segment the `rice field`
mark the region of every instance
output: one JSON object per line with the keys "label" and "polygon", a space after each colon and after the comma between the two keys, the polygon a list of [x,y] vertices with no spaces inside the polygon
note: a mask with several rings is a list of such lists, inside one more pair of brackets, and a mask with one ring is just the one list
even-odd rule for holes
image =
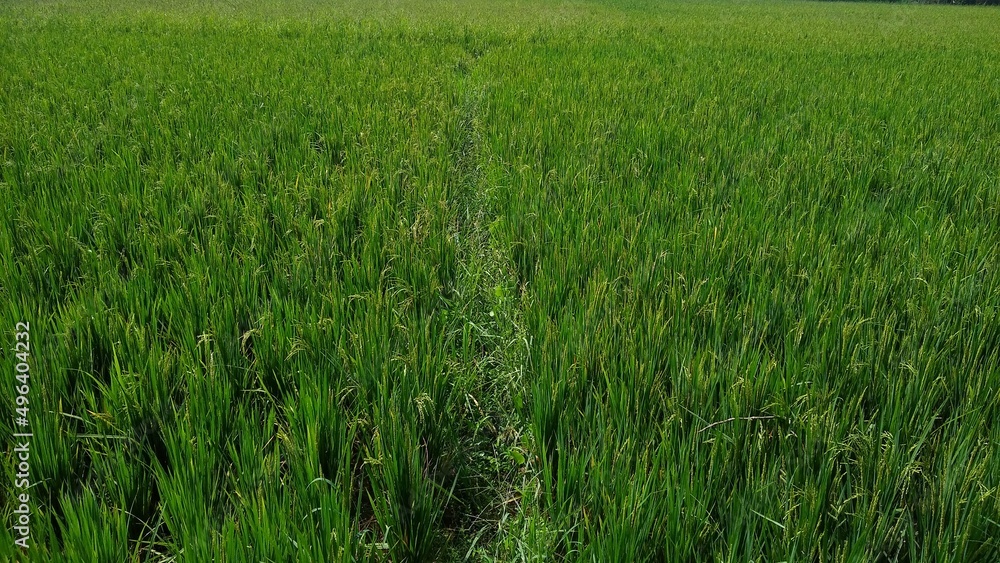
{"label": "rice field", "polygon": [[0,383],[1,560],[122,562],[459,561],[990,562],[1000,560],[1000,44],[1000,13],[995,8],[760,0],[515,0],[313,1],[11,0],[0,8]]}

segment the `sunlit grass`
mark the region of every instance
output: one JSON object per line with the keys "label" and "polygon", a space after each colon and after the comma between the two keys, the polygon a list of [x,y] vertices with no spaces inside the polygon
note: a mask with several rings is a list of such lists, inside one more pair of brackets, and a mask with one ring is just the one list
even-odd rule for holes
{"label": "sunlit grass", "polygon": [[[9,334],[18,320],[33,323],[33,539],[28,560],[208,560],[991,561],[1000,557],[1000,433],[993,421],[1000,413],[1000,229],[1000,50],[995,9],[814,3],[603,2],[239,3],[78,1],[15,2],[0,9],[0,314]],[[4,450],[4,517],[11,522],[14,457]],[[14,554],[11,527],[0,532],[0,555]],[[13,398],[3,400],[3,429],[12,433]],[[4,343],[4,373],[15,364]]]}

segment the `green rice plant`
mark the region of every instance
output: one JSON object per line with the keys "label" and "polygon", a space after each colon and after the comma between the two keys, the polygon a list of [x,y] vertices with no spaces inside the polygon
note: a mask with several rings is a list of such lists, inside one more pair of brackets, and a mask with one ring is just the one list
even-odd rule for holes
{"label": "green rice plant", "polygon": [[[49,0],[0,6],[0,320],[9,334],[19,321],[31,321],[32,548],[16,549],[11,526],[0,527],[0,559],[41,561],[534,560],[592,561],[992,561],[1000,554],[998,431],[1000,357],[998,251],[1000,143],[996,23],[990,8],[795,2],[380,2],[276,0],[270,3]],[[13,443],[3,454],[2,515],[11,523],[18,493]],[[0,427],[14,434],[15,394],[4,394]],[[19,360],[4,343],[0,364],[8,375]]]}

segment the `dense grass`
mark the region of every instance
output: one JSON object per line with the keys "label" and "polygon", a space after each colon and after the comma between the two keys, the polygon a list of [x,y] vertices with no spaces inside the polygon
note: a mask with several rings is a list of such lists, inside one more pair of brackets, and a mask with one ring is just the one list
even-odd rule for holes
{"label": "dense grass", "polygon": [[[4,374],[14,374],[14,323],[32,322],[33,548],[17,552],[9,524],[0,533],[0,557],[40,561],[538,560],[641,561],[986,561],[1000,560],[1000,287],[1000,43],[1000,18],[990,9],[855,4],[586,2],[236,3],[77,0],[11,4],[0,9],[0,317]],[[3,458],[3,516],[12,522],[15,462],[10,439]],[[3,391],[3,436],[15,431],[13,392]]]}

